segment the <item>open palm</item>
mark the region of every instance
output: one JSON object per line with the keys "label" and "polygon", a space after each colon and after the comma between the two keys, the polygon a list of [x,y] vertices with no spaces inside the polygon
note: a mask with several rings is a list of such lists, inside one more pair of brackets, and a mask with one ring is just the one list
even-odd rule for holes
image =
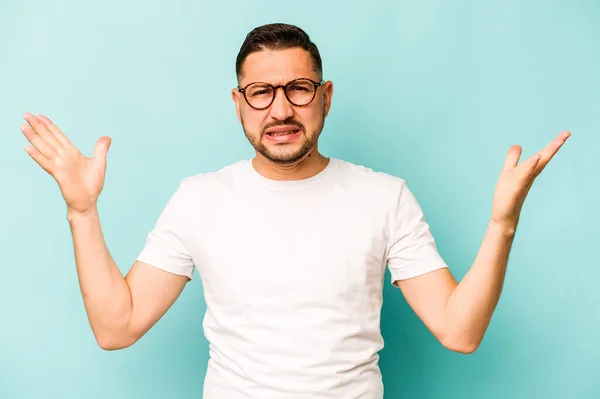
{"label": "open palm", "polygon": [[24,149],[31,157],[35,161],[56,180],[62,195],[67,204],[68,212],[85,213],[94,207],[103,187],[106,169],[106,157],[111,141],[110,137],[104,136],[97,141],[92,157],[85,157],[50,119],[42,115],[35,116],[26,112],[23,116],[29,125],[21,124],[21,130],[32,146],[28,146]]}
{"label": "open palm", "polygon": [[512,229],[516,228],[524,202],[537,176],[541,173],[548,163],[571,135],[569,131],[563,131],[550,143],[547,146],[527,160],[518,165],[519,159],[523,149],[517,145],[511,147],[507,154],[504,165],[495,189],[492,210],[492,221],[507,228]]}

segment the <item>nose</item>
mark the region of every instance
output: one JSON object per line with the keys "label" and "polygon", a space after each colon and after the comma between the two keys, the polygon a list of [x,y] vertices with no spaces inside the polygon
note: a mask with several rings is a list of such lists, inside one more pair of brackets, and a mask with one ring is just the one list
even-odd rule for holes
{"label": "nose", "polygon": [[280,87],[276,89],[275,93],[275,97],[271,105],[270,110],[270,114],[274,119],[281,120],[286,120],[294,115],[294,111],[293,106],[287,99],[285,95],[284,89]]}

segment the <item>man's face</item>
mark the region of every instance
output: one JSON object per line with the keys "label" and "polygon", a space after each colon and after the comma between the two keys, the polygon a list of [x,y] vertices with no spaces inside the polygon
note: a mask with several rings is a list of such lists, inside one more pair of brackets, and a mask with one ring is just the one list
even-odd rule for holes
{"label": "man's face", "polygon": [[[232,96],[235,103],[238,118],[248,139],[258,153],[272,162],[283,165],[293,164],[302,160],[312,151],[316,149],[317,141],[323,127],[325,118],[329,112],[333,90],[331,82],[327,82],[322,86],[317,87],[314,99],[306,106],[297,106],[288,101],[282,88],[276,90],[274,99],[270,106],[263,110],[254,109],[246,101],[243,94],[236,89],[232,89]],[[295,79],[307,78],[319,83],[321,77],[315,72],[311,56],[306,50],[299,48],[281,50],[267,50],[251,53],[244,62],[239,84],[242,89],[252,82],[263,82],[272,84],[273,86],[284,85]]]}

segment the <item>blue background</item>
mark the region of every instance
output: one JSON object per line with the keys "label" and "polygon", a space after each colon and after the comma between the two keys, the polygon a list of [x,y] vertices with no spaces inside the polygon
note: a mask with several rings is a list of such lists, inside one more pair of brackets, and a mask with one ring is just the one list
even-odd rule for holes
{"label": "blue background", "polygon": [[246,33],[259,24],[289,22],[304,28],[322,51],[325,78],[335,82],[334,102],[319,145],[323,153],[405,178],[425,211],[441,253],[459,280],[471,266],[489,219],[493,190],[507,150],[513,143],[522,145],[526,159],[567,128],[573,135],[536,182],[526,202],[509,263],[504,291],[483,343],[476,353],[466,356],[445,350],[414,315],[397,289],[385,284],[382,328],[386,345],[380,356],[387,398],[600,398],[600,306],[598,246],[600,223],[597,155],[600,141],[600,2],[592,0],[554,1],[495,1],[281,2],[106,1],[102,2],[5,0],[0,5],[0,170],[2,182],[0,244],[0,398],[200,398],[207,358],[207,346],[201,327],[204,305],[200,280],[196,277],[164,318],[134,346],[118,352],[103,352],[96,344],[88,324],[78,286],[65,204],[54,181],[23,150],[27,142],[18,129],[25,111],[48,114],[87,156],[100,135],[112,136],[106,183],[99,204],[103,232],[112,255],[124,274],[130,268],[164,205],[182,177],[215,170],[254,154],[236,119],[229,89],[235,85],[234,60]]}

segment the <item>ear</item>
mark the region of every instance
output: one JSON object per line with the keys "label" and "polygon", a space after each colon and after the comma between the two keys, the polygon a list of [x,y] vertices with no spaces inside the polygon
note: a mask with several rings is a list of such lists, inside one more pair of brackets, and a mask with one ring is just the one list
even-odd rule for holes
{"label": "ear", "polygon": [[242,94],[239,92],[237,88],[233,88],[232,91],[232,99],[234,102],[236,108],[236,112],[239,123],[241,124],[240,102]]}
{"label": "ear", "polygon": [[323,84],[324,101],[325,99],[324,109],[324,113],[325,117],[328,115],[331,105],[332,98],[334,89],[333,87],[333,83],[330,81],[328,81]]}

